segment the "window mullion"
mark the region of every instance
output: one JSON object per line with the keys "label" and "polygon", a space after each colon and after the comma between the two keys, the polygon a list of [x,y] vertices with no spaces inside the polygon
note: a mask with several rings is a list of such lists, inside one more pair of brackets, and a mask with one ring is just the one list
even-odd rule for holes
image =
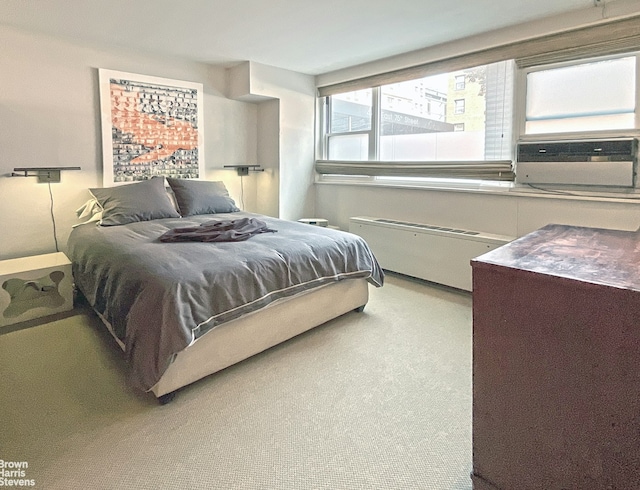
{"label": "window mullion", "polygon": [[379,160],[379,145],[381,130],[381,112],[380,108],[381,104],[381,92],[380,87],[373,87],[372,92],[372,111],[371,128],[369,138],[369,161],[375,161]]}
{"label": "window mullion", "polygon": [[636,54],[635,59],[636,63],[635,78],[635,97],[636,95],[635,104],[635,122],[634,129],[640,129],[640,54]]}
{"label": "window mullion", "polygon": [[516,68],[516,77],[514,91],[515,89],[515,104],[512,123],[514,128],[515,137],[516,141],[521,139],[525,134],[526,106],[527,76],[527,70]]}
{"label": "window mullion", "polygon": [[331,128],[330,124],[331,120],[330,113],[331,115],[331,97],[324,97],[324,102],[322,105],[321,121],[322,125],[322,146],[321,150],[323,158],[328,158],[329,154],[329,136],[331,132]]}

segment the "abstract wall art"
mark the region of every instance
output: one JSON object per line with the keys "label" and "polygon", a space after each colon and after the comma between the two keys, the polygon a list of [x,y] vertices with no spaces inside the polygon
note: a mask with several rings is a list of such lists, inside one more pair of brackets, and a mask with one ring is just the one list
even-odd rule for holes
{"label": "abstract wall art", "polygon": [[155,176],[198,179],[203,177],[204,165],[203,108],[203,84],[107,70],[99,68],[99,78],[103,149],[103,183],[105,187],[133,181],[145,180]]}

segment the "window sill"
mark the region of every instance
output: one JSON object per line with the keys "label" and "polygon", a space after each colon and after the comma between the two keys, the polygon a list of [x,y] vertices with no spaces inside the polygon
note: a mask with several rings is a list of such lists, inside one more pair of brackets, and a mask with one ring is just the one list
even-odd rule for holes
{"label": "window sill", "polygon": [[382,181],[365,177],[333,176],[327,175],[325,176],[317,176],[315,183],[319,185],[331,185],[373,187],[393,189],[408,189],[430,191],[476,193],[491,195],[552,199],[607,202],[640,203],[640,189],[610,189],[596,188],[592,189],[544,186],[546,187],[532,186],[510,182],[451,179],[425,179],[421,181],[408,179],[398,179]]}

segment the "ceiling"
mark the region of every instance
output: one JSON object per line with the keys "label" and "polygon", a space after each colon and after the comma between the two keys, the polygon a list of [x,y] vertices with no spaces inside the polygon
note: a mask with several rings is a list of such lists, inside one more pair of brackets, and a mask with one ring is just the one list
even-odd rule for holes
{"label": "ceiling", "polygon": [[452,0],[446,1],[424,0],[279,0],[1,0],[0,5],[0,23],[62,38],[88,45],[105,46],[180,57],[215,64],[230,64],[248,60],[313,75],[324,73],[500,28],[577,9],[594,8],[594,0]]}

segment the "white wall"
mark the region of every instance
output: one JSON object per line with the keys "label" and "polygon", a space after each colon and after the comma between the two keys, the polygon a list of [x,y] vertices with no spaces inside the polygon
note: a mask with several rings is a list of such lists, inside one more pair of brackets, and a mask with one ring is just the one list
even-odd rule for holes
{"label": "white wall", "polygon": [[581,200],[564,197],[532,197],[509,194],[505,195],[452,191],[413,189],[385,188],[362,186],[319,184],[316,190],[319,211],[318,215],[344,230],[348,230],[350,216],[370,216],[459,228],[515,237],[519,237],[550,223],[636,231],[640,226],[640,202],[589,200]]}
{"label": "white wall", "polygon": [[[231,95],[240,100],[256,101],[260,105],[265,104],[265,100],[278,100],[278,111],[271,105],[261,109],[258,126],[259,139],[261,146],[258,151],[267,161],[263,164],[268,170],[258,178],[260,193],[268,190],[269,194],[257,197],[265,205],[259,209],[265,214],[273,214],[274,206],[278,209],[277,217],[284,219],[297,219],[314,214],[315,197],[314,192],[314,124],[316,96],[314,77],[253,62],[246,62],[230,70],[232,83]],[[277,150],[278,154],[276,167],[273,161],[274,153]],[[271,187],[277,184],[278,192],[274,193]],[[277,149],[274,139],[277,133]],[[247,85],[246,76],[250,80]]]}
{"label": "white wall", "polygon": [[276,217],[280,216],[280,99],[271,99],[258,104],[258,160],[265,171],[256,175],[257,183],[256,196],[257,204],[256,208],[258,213]]}
{"label": "white wall", "polygon": [[[64,249],[71,226],[76,221],[74,210],[89,198],[87,188],[102,186],[101,136],[98,88],[98,67],[180,80],[204,83],[205,177],[212,180],[224,180],[234,198],[239,201],[240,181],[231,170],[220,170],[223,165],[257,161],[257,128],[258,110],[257,105],[225,98],[227,74],[224,69],[177,59],[77,45],[0,25],[0,163],[0,259],[55,251],[53,237],[48,186],[36,183],[35,178],[6,177],[14,167],[47,166],[80,166],[83,170],[63,172],[61,183],[51,184],[60,249]],[[244,184],[245,207],[250,210],[256,207],[255,180],[248,179]]]}

